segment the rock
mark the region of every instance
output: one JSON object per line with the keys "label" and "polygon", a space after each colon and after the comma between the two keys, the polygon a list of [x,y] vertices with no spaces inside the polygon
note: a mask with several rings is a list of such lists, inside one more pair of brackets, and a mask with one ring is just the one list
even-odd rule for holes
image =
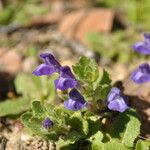
{"label": "rock", "polygon": [[124,93],[130,97],[130,102],[132,107],[136,109],[138,114],[139,114],[140,118],[142,122],[141,131],[141,135],[147,138],[150,138],[150,82],[143,84],[138,84],[134,83],[129,77],[125,79],[123,83],[124,91]]}
{"label": "rock", "polygon": [[30,142],[27,140],[20,142],[21,147],[25,149],[34,150],[55,150],[56,148],[55,149],[55,144],[51,141],[44,140],[36,136],[31,138],[33,139],[31,140],[30,141]]}
{"label": "rock", "polygon": [[78,10],[80,11],[76,11],[69,14],[65,16],[59,26],[59,31],[68,38],[74,38],[76,29],[81,22],[82,20],[86,15],[86,11],[84,10]]}
{"label": "rock", "polygon": [[120,20],[118,16],[117,18],[117,14],[114,10],[110,9],[105,9],[99,8],[101,9],[97,9],[85,10],[86,9],[79,10],[72,12],[64,17],[60,23],[59,27],[59,31],[65,36],[68,38],[71,38],[81,42],[82,43],[86,43],[86,37],[87,33],[92,32],[106,32],[106,33],[110,32],[113,28],[115,21],[119,22],[123,28],[123,25],[121,21],[120,23],[119,20]]}
{"label": "rock", "polygon": [[76,31],[77,31],[75,35],[75,39],[80,40],[78,41],[84,42],[86,37],[87,33],[94,32],[110,32],[112,28],[113,24],[114,16],[115,16],[115,12],[113,10],[109,9],[95,9],[88,12],[87,12],[86,16],[77,28]]}
{"label": "rock", "polygon": [[37,27],[40,26],[51,24],[56,24],[62,19],[63,15],[63,13],[61,12],[52,12],[50,13],[49,13],[45,15],[37,16],[31,19],[31,20],[28,26],[30,27],[37,26]]}
{"label": "rock", "polygon": [[22,133],[20,138],[21,140],[22,141],[27,142],[25,141],[30,141],[34,138],[29,135],[24,133]]}
{"label": "rock", "polygon": [[142,99],[146,101],[150,102],[150,85],[149,81],[148,83],[141,84],[137,84],[133,82],[130,78],[131,77],[129,77],[125,79],[123,83],[124,90],[125,94],[132,96],[135,96],[139,98],[140,99]]}
{"label": "rock", "polygon": [[4,54],[4,51],[2,55],[0,55],[1,59],[0,57],[0,71],[2,72],[6,72],[11,74],[15,74],[16,73],[20,70],[22,65],[21,58],[21,57],[17,52],[13,51],[6,51]]}
{"label": "rock", "polygon": [[6,146],[7,140],[4,136],[0,135],[0,150],[5,150]]}

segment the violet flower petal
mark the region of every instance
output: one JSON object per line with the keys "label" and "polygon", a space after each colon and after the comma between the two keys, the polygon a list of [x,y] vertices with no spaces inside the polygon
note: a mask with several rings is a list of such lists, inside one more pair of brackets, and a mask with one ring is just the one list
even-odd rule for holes
{"label": "violet flower petal", "polygon": [[61,65],[59,63],[51,53],[46,52],[41,54],[40,55],[40,56],[44,61],[45,64],[52,66],[56,69],[57,72],[61,70],[60,69]]}
{"label": "violet flower petal", "polygon": [[123,98],[119,97],[118,98],[110,102],[109,101],[108,107],[110,110],[119,111],[120,112],[124,112],[127,108],[128,110],[128,107]]}
{"label": "violet flower petal", "polygon": [[133,49],[138,52],[145,55],[150,54],[150,46],[148,46],[143,42],[138,42],[133,45]]}
{"label": "violet flower petal", "polygon": [[77,85],[77,81],[71,78],[63,78],[61,77],[55,80],[55,87],[58,89],[63,90],[67,90],[69,88],[73,88]]}
{"label": "violet flower petal", "polygon": [[72,72],[71,73],[71,68],[70,70],[69,66],[65,66],[61,67],[61,77],[66,78],[74,78],[75,80],[75,78]]}
{"label": "violet flower petal", "polygon": [[69,67],[67,66],[63,66],[65,67],[61,67],[60,76],[59,78],[55,80],[55,87],[58,89],[62,90],[66,90],[70,88],[75,88],[73,87],[77,86],[78,83],[77,82]]}
{"label": "violet flower petal", "polygon": [[128,107],[125,101],[126,99],[127,98],[123,95],[122,94],[120,90],[121,89],[116,88],[118,87],[113,87],[109,93],[107,97],[108,107],[110,110],[118,111],[121,112],[125,111]]}
{"label": "violet flower petal", "polygon": [[64,102],[64,104],[65,108],[66,108],[73,111],[77,111],[85,107],[86,105],[86,103],[82,103],[79,101],[74,100],[72,99],[68,99],[68,100]]}
{"label": "violet flower petal", "polygon": [[146,39],[142,42],[138,42],[133,45],[133,49],[138,52],[145,55],[150,54],[150,34],[146,33],[144,35],[144,39]]}
{"label": "violet flower petal", "polygon": [[77,89],[73,88],[75,89],[72,89],[69,93],[69,98],[74,100],[81,101],[83,103],[85,103],[84,97],[79,93]]}
{"label": "violet flower petal", "polygon": [[54,68],[50,66],[45,64],[42,64],[40,65],[31,73],[37,76],[48,75],[49,76],[55,72],[55,68]]}
{"label": "violet flower petal", "polygon": [[49,129],[53,127],[54,125],[53,121],[49,118],[48,117],[44,119],[46,120],[43,121],[43,126],[45,129]]}
{"label": "violet flower petal", "polygon": [[107,97],[108,97],[107,101],[109,102],[113,100],[117,95],[120,95],[120,91],[121,93],[120,89],[119,89],[115,87],[113,87],[109,93]]}
{"label": "violet flower petal", "polygon": [[72,89],[69,94],[69,99],[66,101],[64,103],[65,108],[66,108],[70,110],[76,111],[81,109],[87,106],[87,102],[85,101],[83,97],[76,89]]}
{"label": "violet flower petal", "polygon": [[35,70],[34,72],[33,70],[33,74],[37,76],[48,75],[50,75],[56,72],[58,72],[59,74],[61,66],[57,61],[53,55],[47,52],[48,53],[43,53],[39,56],[44,60],[44,64],[39,65]]}
{"label": "violet flower petal", "polygon": [[134,70],[131,76],[131,78],[134,82],[139,84],[142,83],[150,82],[150,65],[147,63],[143,63],[145,64],[141,64],[138,69]]}

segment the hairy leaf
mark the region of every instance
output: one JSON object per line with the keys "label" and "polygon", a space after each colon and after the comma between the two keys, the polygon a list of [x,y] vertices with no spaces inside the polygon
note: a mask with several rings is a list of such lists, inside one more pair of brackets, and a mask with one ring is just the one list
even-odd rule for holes
{"label": "hairy leaf", "polygon": [[81,57],[78,63],[74,66],[73,65],[73,69],[76,75],[77,79],[81,81],[82,82],[86,82],[91,83],[95,81],[99,76],[99,71],[98,67],[96,63],[93,59],[90,59],[85,57]]}
{"label": "hairy leaf", "polygon": [[56,134],[53,130],[50,132],[49,132],[45,129],[43,127],[42,122],[43,120],[36,118],[34,118],[31,112],[27,112],[25,113],[21,116],[21,120],[27,129],[28,129],[34,133],[44,138],[51,140],[53,140],[57,138]]}
{"label": "hairy leaf", "polygon": [[116,119],[113,126],[111,136],[113,137],[111,138],[116,138],[120,139],[122,143],[123,143],[127,146],[129,147],[133,147],[134,140],[136,139],[140,132],[140,126],[141,124],[138,117],[136,113],[133,109],[129,109],[123,113],[120,113],[118,117]]}
{"label": "hairy leaf", "polygon": [[70,117],[69,121],[70,125],[74,128],[72,129],[76,129],[82,136],[86,136],[88,134],[89,130],[88,123],[83,117],[81,114],[81,112],[76,112]]}
{"label": "hairy leaf", "polygon": [[150,148],[150,141],[146,141],[138,140],[136,144],[136,146],[135,150],[149,150]]}
{"label": "hairy leaf", "polygon": [[117,142],[118,141],[110,141],[112,142],[105,143],[104,146],[104,150],[131,150],[131,148],[126,147],[125,144]]}
{"label": "hairy leaf", "polygon": [[42,105],[40,101],[34,101],[32,104],[32,110],[34,115],[39,118],[45,116],[46,110],[44,106]]}
{"label": "hairy leaf", "polygon": [[112,80],[111,80],[107,71],[103,70],[103,74],[100,81],[100,85],[102,85],[106,84],[110,85]]}
{"label": "hairy leaf", "polygon": [[89,138],[89,140],[91,143],[91,149],[94,150],[104,150],[104,144],[102,143],[103,135],[99,130],[98,132],[94,134],[94,135]]}
{"label": "hairy leaf", "polygon": [[49,103],[53,101],[54,100],[56,95],[54,86],[54,82],[53,82],[56,77],[55,75],[50,77],[51,78],[48,78],[44,76],[43,76],[39,78],[29,74],[22,74],[24,73],[20,74],[16,77],[15,82],[15,86],[18,93],[23,95],[24,97],[28,97],[36,99],[44,100],[48,100]]}
{"label": "hairy leaf", "polygon": [[30,107],[31,100],[29,99],[21,98],[17,98],[19,99],[11,100],[5,100],[5,101],[0,103],[0,116],[3,117],[1,116],[11,115],[15,115],[20,114],[25,111],[29,109]]}

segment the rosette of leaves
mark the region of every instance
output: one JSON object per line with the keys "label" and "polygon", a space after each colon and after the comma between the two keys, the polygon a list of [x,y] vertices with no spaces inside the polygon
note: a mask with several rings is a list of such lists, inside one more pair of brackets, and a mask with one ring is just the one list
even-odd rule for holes
{"label": "rosette of leaves", "polygon": [[[140,121],[137,115],[135,110],[129,109],[122,113],[116,113],[109,111],[107,115],[104,115],[104,113],[98,113],[99,111],[104,109],[103,102],[105,102],[108,93],[111,87],[111,80],[108,74],[105,70],[100,70],[94,60],[85,57],[81,57],[79,61],[73,68],[76,78],[80,85],[78,88],[88,102],[93,103],[96,111],[91,111],[91,109],[84,109],[76,111],[67,110],[61,103],[56,105],[45,104],[46,101],[35,101],[32,103],[31,110],[26,112],[22,115],[21,119],[25,126],[33,133],[49,140],[55,141],[56,149],[61,150],[74,150],[78,149],[95,150],[132,150],[134,149],[139,150],[143,150],[149,146],[149,142],[139,140],[136,144],[137,137],[140,133]],[[50,118],[54,122],[54,126],[47,130],[43,128],[43,121],[46,117]],[[101,106],[96,106],[98,101],[102,101]]]}
{"label": "rosette of leaves", "polygon": [[[62,105],[58,106],[53,106],[49,105],[45,106],[40,101],[34,101],[31,106],[31,110],[23,114],[21,118],[22,121],[29,131],[46,139],[54,141],[57,149],[76,149],[79,147],[83,149],[100,150],[132,150],[134,147],[134,142],[139,134],[140,130],[140,122],[137,116],[135,111],[131,109],[123,113],[118,115],[111,124],[105,124],[108,129],[103,129],[104,124],[101,121],[101,117],[97,115],[89,114],[85,115],[85,111],[81,111],[73,112],[65,109]],[[53,127],[48,130],[44,129],[43,124],[43,120],[47,117],[52,119],[54,123],[54,127]],[[136,143],[137,150],[140,147],[145,147],[149,144],[143,143]]]}

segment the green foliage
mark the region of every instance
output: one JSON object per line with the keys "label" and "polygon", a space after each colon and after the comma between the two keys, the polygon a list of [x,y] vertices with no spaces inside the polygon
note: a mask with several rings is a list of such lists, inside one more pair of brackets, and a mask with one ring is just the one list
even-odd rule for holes
{"label": "green foliage", "polygon": [[49,11],[50,7],[49,5],[45,6],[40,3],[38,2],[40,1],[32,1],[34,0],[30,1],[29,0],[23,1],[17,0],[13,2],[11,1],[12,2],[7,2],[6,7],[4,4],[4,8],[1,10],[0,11],[0,24],[2,24],[6,25],[11,23],[16,22],[20,24],[24,25],[28,24],[32,17],[38,15],[46,14]]}
{"label": "green foliage", "polygon": [[[73,67],[76,77],[79,82],[81,86],[79,87],[80,93],[84,95],[85,100],[89,100],[89,104],[87,108],[80,111],[72,111],[68,110],[63,106],[61,101],[59,105],[54,105],[53,101],[47,102],[49,99],[49,83],[47,78],[41,78],[39,81],[38,78],[29,77],[25,75],[21,76],[16,79],[16,86],[17,92],[21,94],[25,97],[31,97],[35,99],[34,94],[42,101],[36,101],[32,102],[31,109],[22,115],[21,119],[26,128],[30,130],[34,134],[38,135],[49,140],[53,140],[55,142],[57,150],[75,150],[81,147],[81,149],[98,150],[131,150],[135,147],[134,143],[140,132],[140,122],[138,117],[136,113],[133,109],[129,109],[122,113],[121,113],[114,117],[109,109],[107,111],[107,105],[105,101],[108,94],[112,86],[111,84],[111,80],[108,73],[104,69],[99,69],[95,61],[85,57],[81,57],[78,63]],[[43,121],[48,117],[54,122],[54,126],[49,129],[45,129],[43,126]],[[64,94],[68,94],[69,89],[68,91],[63,91]],[[110,119],[111,116],[114,121],[111,122]],[[141,142],[139,145],[137,142],[137,147],[141,146]],[[23,85],[26,84],[25,86],[17,86],[19,85]],[[51,79],[54,81],[55,77]],[[63,99],[66,100],[67,98]]]}
{"label": "green foliage", "polygon": [[38,51],[37,50],[34,46],[30,46],[27,48],[26,55],[28,57],[33,57],[37,56]]}
{"label": "green foliage", "polygon": [[136,144],[136,146],[135,150],[149,150],[150,148],[150,141],[148,141],[138,140]]}
{"label": "green foliage", "polygon": [[134,140],[135,140],[140,133],[140,126],[141,124],[137,115],[135,111],[131,109],[129,109],[123,113],[119,114],[119,115],[116,119],[113,126],[111,135],[115,140],[115,138],[120,140],[120,142],[125,144],[125,145],[129,147],[133,147]]}
{"label": "green foliage", "polygon": [[59,139],[56,143],[57,150],[61,150],[59,149],[64,150],[62,149],[66,150],[69,149],[67,150],[71,149],[75,149],[76,147],[76,145],[74,145],[75,142],[81,139],[81,135],[77,132],[75,131],[71,131],[65,139]]}
{"label": "green foliage", "polygon": [[115,141],[111,141],[107,143],[104,145],[104,150],[131,150],[131,149],[127,147],[122,143]]}
{"label": "green foliage", "polygon": [[33,76],[34,75],[24,74],[23,73],[18,75],[17,76],[15,80],[15,85],[17,93],[22,94],[23,97],[28,97],[30,99],[34,99],[47,100],[48,103],[53,102],[54,98],[55,100],[56,93],[55,95],[55,90],[53,80],[57,77],[54,75],[49,78],[44,76],[40,78]]}
{"label": "green foliage", "polygon": [[29,99],[21,98],[17,98],[19,99],[11,100],[5,100],[4,102],[0,102],[0,117],[10,115],[15,115],[20,114],[27,110],[29,110],[27,109],[31,106],[30,105],[31,100]]}
{"label": "green foliage", "polygon": [[82,136],[86,136],[89,132],[88,123],[83,117],[81,113],[82,112],[76,112],[70,117],[69,122],[69,123],[72,127],[74,129],[79,132]]}
{"label": "green foliage", "polygon": [[127,62],[131,60],[137,56],[135,55],[133,55],[133,53],[131,49],[131,46],[133,42],[133,35],[129,35],[131,36],[127,37],[126,33],[122,31],[123,32],[115,32],[110,35],[105,34],[93,33],[88,33],[87,36],[87,41],[90,48],[101,55],[103,61],[104,57],[107,61],[115,61],[121,63]]}
{"label": "green foliage", "polygon": [[91,143],[91,149],[94,150],[104,150],[104,143],[102,143],[103,135],[103,134],[99,131],[97,132],[92,136],[89,138],[89,140]]}
{"label": "green foliage", "polygon": [[82,91],[87,100],[90,99],[88,100],[92,99],[96,101],[96,100],[101,99],[105,99],[111,87],[111,80],[108,74],[105,70],[99,70],[99,68],[95,61],[91,59],[85,57],[81,57],[78,63],[74,66],[73,65],[73,69],[76,75],[76,77],[79,81],[81,84],[83,88]]}
{"label": "green foliage", "polygon": [[97,65],[95,61],[94,60],[83,56],[84,57],[81,57],[78,63],[74,66],[73,65],[73,69],[76,75],[77,75],[77,79],[82,81],[85,82],[90,83],[88,84],[95,82],[99,76],[99,70]]}
{"label": "green foliage", "polygon": [[34,101],[32,104],[32,107],[31,108],[35,117],[36,115],[38,118],[45,117],[45,113],[46,111],[45,107],[42,106],[44,105],[40,105],[42,104],[38,101]]}
{"label": "green foliage", "polygon": [[11,22],[12,21],[15,10],[13,6],[7,6],[9,7],[5,7],[7,8],[3,10],[0,10],[0,24],[6,25],[7,24]]}
{"label": "green foliage", "polygon": [[96,4],[100,6],[103,6],[113,8],[119,10],[124,13],[126,17],[126,21],[131,25],[132,25],[137,28],[141,28],[145,30],[146,30],[150,29],[149,25],[150,21],[149,11],[150,9],[150,1],[148,0],[125,0],[127,1],[119,0],[96,0]]}
{"label": "green foliage", "polygon": [[[20,94],[22,95],[18,98],[11,100],[5,100],[5,101],[0,103],[0,116],[13,115],[21,114],[22,113],[30,108],[30,105],[34,99],[39,99],[42,101],[46,100],[46,103],[53,103],[56,97],[56,92],[55,90],[53,81],[56,77],[55,75],[49,78],[45,77],[38,78],[31,75],[22,73],[22,74],[17,75],[17,76],[15,79],[15,87],[18,94]],[[32,107],[34,108],[38,106],[33,106],[36,105],[36,102],[35,104],[33,103]]]}
{"label": "green foliage", "polygon": [[49,116],[48,115],[48,114],[47,110],[48,111],[42,103],[38,101],[34,101],[32,104],[32,111],[31,111],[24,113],[21,117],[21,119],[23,123],[27,128],[28,129],[34,133],[43,137],[43,138],[50,139],[56,139],[57,137],[56,132],[52,131],[54,130],[49,131],[45,129],[44,130],[43,123],[44,119]]}
{"label": "green foliage", "polygon": [[50,139],[52,140],[57,138],[56,133],[52,131],[52,132],[49,133],[48,131],[44,129],[42,125],[42,120],[43,122],[42,118],[40,119],[39,119],[34,116],[33,115],[32,113],[28,112],[24,114],[23,114],[21,118],[21,119],[23,123],[27,128],[28,129],[35,133],[36,134],[42,136],[43,138]]}

